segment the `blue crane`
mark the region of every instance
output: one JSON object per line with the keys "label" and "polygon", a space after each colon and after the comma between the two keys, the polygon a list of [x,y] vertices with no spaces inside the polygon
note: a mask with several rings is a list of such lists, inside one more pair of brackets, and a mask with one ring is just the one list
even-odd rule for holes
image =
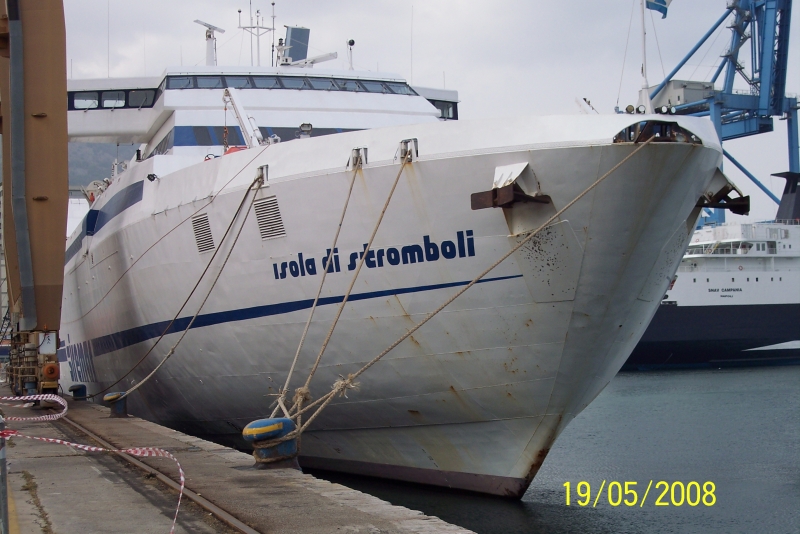
{"label": "blue crane", "polygon": [[[796,97],[787,97],[785,92],[788,58],[792,0],[731,0],[724,13],[684,58],[650,94],[654,108],[673,108],[675,113],[696,116],[710,116],[722,141],[729,140],[773,131],[773,121],[776,116],[787,121],[789,161],[789,173],[800,173],[800,147],[798,141],[798,102]],[[730,27],[732,34],[730,45],[710,82],[698,82],[673,80],[674,76],[693,56],[708,39],[733,14],[733,20]],[[757,178],[727,152],[723,151],[726,158],[738,168],[775,202],[780,202]],[[717,209],[704,218],[706,223],[721,223],[725,221],[725,210]],[[734,90],[733,86],[737,75],[747,83],[748,90]],[[740,53],[747,50],[749,44],[750,60],[747,68],[740,60]],[[716,89],[716,83],[724,71],[724,79],[720,89]]]}

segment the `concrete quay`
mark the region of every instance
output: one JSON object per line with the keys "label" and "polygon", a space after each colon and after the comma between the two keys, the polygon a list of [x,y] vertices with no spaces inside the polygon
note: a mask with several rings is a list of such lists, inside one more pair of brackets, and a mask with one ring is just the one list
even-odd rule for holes
{"label": "concrete quay", "polygon": [[[393,505],[374,497],[291,469],[257,470],[251,455],[183,434],[135,417],[124,419],[109,418],[109,410],[99,404],[70,401],[67,417],[51,422],[7,422],[7,427],[30,436],[54,438],[86,445],[118,448],[161,447],[178,458],[186,475],[186,489],[175,530],[181,533],[272,533],[467,534],[471,532],[417,511]],[[17,436],[7,440],[10,533],[60,534],[106,532],[131,533],[169,532],[177,504],[179,475],[175,463],[166,458],[125,458],[117,454],[89,452],[59,444],[36,441]],[[47,411],[2,406],[2,411],[9,416],[37,416]]]}

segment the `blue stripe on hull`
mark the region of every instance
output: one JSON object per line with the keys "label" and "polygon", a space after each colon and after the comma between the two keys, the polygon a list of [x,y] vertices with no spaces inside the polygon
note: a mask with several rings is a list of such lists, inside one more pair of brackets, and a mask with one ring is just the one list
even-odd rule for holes
{"label": "blue stripe on hull", "polygon": [[[190,329],[284,314],[311,308],[314,299],[304,300],[273,304],[199,315]],[[169,321],[162,321],[129,329],[89,340],[91,355],[95,357],[128,347],[160,336],[169,325]],[[394,289],[356,294],[352,294],[347,301],[359,301],[389,296],[465,286],[469,281],[456,282]],[[189,316],[177,319],[167,333],[181,332],[186,329],[193,317]],[[337,304],[343,302],[343,296],[320,298],[318,306]],[[522,278],[522,274],[481,280],[480,283]],[[66,350],[62,349],[59,352],[59,361],[66,361]]]}
{"label": "blue stripe on hull", "polygon": [[748,350],[793,341],[800,339],[800,304],[774,304],[768,305],[684,306],[661,305],[648,328],[622,369],[642,369],[694,367],[712,367],[787,364],[800,364],[800,349]]}
{"label": "blue stripe on hull", "polygon": [[140,181],[127,186],[116,194],[99,210],[90,209],[82,222],[81,232],[66,250],[65,259],[65,264],[69,262],[82,248],[82,242],[85,237],[93,235],[114,218],[130,207],[141,201],[143,197],[143,190],[144,182]]}

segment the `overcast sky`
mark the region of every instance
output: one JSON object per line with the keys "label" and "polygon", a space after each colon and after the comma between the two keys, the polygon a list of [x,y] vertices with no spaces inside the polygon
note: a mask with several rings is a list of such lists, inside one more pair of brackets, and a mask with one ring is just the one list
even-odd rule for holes
{"label": "overcast sky", "polygon": [[[309,56],[336,51],[340,58],[324,65],[346,68],[346,40],[355,39],[354,62],[357,69],[398,73],[414,84],[459,90],[461,119],[586,112],[575,101],[586,97],[600,113],[612,113],[615,105],[635,104],[640,85],[641,44],[638,0],[579,1],[497,0],[488,3],[469,0],[434,0],[400,2],[385,0],[276,0],[277,37],[284,37],[283,24],[311,28]],[[68,53],[68,75],[75,78],[157,76],[168,66],[204,64],[205,52],[204,29],[193,22],[197,18],[227,30],[218,40],[219,65],[250,65],[250,37],[237,29],[239,8],[245,23],[249,19],[250,0],[65,0]],[[673,0],[666,20],[648,10],[648,77],[652,86],[659,82],[724,12],[727,0]],[[726,143],[726,149],[780,197],[784,181],[769,174],[789,170],[785,122],[775,119],[775,132]],[[724,24],[677,75],[676,79],[709,80],[731,38]],[[724,170],[754,201],[749,221],[773,218],[778,207],[727,161]],[[800,93],[800,23],[796,9],[793,17],[787,93]],[[271,36],[262,37],[262,64],[269,64]],[[267,0],[252,0],[252,7],[269,16],[272,8]],[[739,57],[749,60],[749,50]]]}

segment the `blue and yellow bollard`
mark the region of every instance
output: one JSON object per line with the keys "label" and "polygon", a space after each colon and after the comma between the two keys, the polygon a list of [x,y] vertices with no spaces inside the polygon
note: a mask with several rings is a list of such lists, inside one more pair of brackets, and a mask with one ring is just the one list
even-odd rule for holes
{"label": "blue and yellow bollard", "polygon": [[295,465],[298,451],[296,438],[288,440],[265,447],[260,445],[278,440],[296,429],[296,425],[290,418],[270,418],[253,421],[242,430],[243,439],[254,444],[254,456],[258,465],[263,466],[292,459]]}
{"label": "blue and yellow bollard", "polygon": [[103,398],[104,402],[110,403],[111,412],[110,417],[113,418],[128,418],[127,405],[127,397],[124,392],[107,393]]}

